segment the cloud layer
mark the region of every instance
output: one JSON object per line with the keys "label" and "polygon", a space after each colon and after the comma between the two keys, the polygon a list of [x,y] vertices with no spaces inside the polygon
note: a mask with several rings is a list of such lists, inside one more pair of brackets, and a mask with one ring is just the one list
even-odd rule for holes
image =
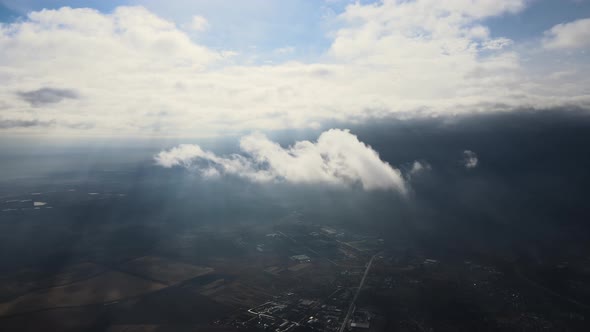
{"label": "cloud layer", "polygon": [[240,142],[242,153],[228,156],[219,156],[196,145],[185,144],[159,153],[154,157],[157,164],[164,167],[179,166],[198,170],[204,177],[214,177],[224,175],[235,175],[256,182],[272,182],[283,181],[289,183],[304,184],[352,185],[359,184],[364,190],[393,190],[404,194],[408,190],[400,171],[381,159],[376,151],[362,142],[357,137],[346,130],[331,129],[322,133],[316,142],[300,141],[289,147],[285,148],[270,140],[262,134],[255,134],[243,137]]}
{"label": "cloud layer", "polygon": [[[232,50],[212,49],[198,43],[184,28],[202,35],[208,33],[206,17],[195,16],[191,26],[183,27],[159,17],[142,7],[120,7],[108,14],[89,9],[64,8],[34,12],[14,23],[0,25],[0,98],[3,102],[2,117],[5,121],[56,124],[50,127],[11,127],[2,131],[24,132],[50,130],[61,134],[89,132],[99,135],[133,135],[208,136],[252,130],[317,127],[332,121],[357,121],[369,117],[383,117],[393,115],[442,114],[528,107],[543,108],[561,105],[590,107],[590,70],[587,65],[576,65],[573,71],[567,65],[528,67],[513,40],[494,36],[484,22],[491,17],[516,13],[523,10],[529,2],[524,0],[456,0],[440,2],[432,0],[400,1],[386,0],[375,4],[350,4],[342,13],[329,17],[331,42],[325,53],[311,61],[268,64],[263,61],[253,62]],[[578,22],[552,29],[545,42],[538,42],[538,51],[550,47],[579,46],[584,39],[584,24]],[[71,123],[85,123],[89,126],[76,127]],[[276,52],[294,51],[286,46]]]}

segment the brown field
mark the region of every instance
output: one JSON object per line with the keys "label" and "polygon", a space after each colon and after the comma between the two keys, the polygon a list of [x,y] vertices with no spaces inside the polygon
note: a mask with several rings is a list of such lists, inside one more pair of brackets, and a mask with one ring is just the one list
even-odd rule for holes
{"label": "brown field", "polygon": [[266,301],[270,298],[272,298],[272,294],[268,293],[264,288],[249,285],[239,282],[234,282],[225,286],[217,292],[211,294],[211,298],[220,303],[231,306],[240,306],[249,307]]}
{"label": "brown field", "polygon": [[211,295],[224,289],[225,280],[223,279],[218,279],[214,281],[207,284],[203,286],[199,292],[202,295],[207,296],[211,296]]}
{"label": "brown field", "polygon": [[214,268],[216,272],[221,273],[244,276],[253,274],[256,275],[269,266],[281,266],[284,262],[282,257],[275,255],[268,254],[262,255],[255,254],[249,256],[245,259],[241,257],[239,258],[228,257],[220,259],[211,259],[208,265]]}
{"label": "brown field", "polygon": [[92,278],[63,286],[54,287],[46,290],[31,292],[8,302],[0,303],[0,315],[7,315],[17,313],[34,311],[48,308],[78,306],[90,304],[117,301],[126,298],[161,289],[167,286],[166,285],[149,281],[123,273],[114,271],[110,271]]}
{"label": "brown field", "polygon": [[74,282],[91,277],[97,274],[105,271],[105,268],[95,264],[87,262],[85,262],[70,267],[58,274],[52,278],[53,284],[49,286],[56,286],[63,285]]}
{"label": "brown field", "polygon": [[0,278],[0,295],[10,296],[11,297],[21,295],[30,291],[37,289],[47,288],[59,286],[90,278],[99,274],[105,272],[105,268],[89,262],[85,262],[69,266],[57,274],[47,276],[37,277],[38,272],[34,270],[23,270],[9,277]]}
{"label": "brown field", "polygon": [[138,275],[170,285],[174,284],[213,272],[214,268],[193,265],[169,260],[164,258],[152,256],[145,256],[133,260],[125,264],[122,269],[131,273]]}

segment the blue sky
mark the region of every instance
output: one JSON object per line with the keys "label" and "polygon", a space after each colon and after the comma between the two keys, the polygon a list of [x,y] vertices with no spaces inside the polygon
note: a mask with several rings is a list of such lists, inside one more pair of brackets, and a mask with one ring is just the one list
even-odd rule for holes
{"label": "blue sky", "polygon": [[[194,39],[212,48],[238,50],[243,53],[265,52],[277,49],[290,50],[276,55],[276,57],[295,57],[296,55],[300,58],[312,57],[324,51],[330,44],[326,36],[327,17],[342,11],[346,2],[327,2],[320,0],[305,1],[295,0],[272,1],[264,0],[242,1],[225,0],[209,1],[174,1],[140,0],[116,1],[59,1],[55,0],[23,1],[2,0],[3,7],[0,13],[0,17],[4,22],[14,20],[30,11],[46,8],[52,9],[64,6],[94,8],[108,14],[117,6],[132,5],[143,6],[162,17],[175,22],[181,27],[190,22],[193,15],[199,15],[205,17],[211,25],[207,34],[192,34]],[[269,58],[275,57],[270,54]]]}
{"label": "blue sky", "polygon": [[557,24],[576,20],[582,18],[590,17],[590,1],[586,0],[537,0],[531,2],[531,5],[525,10],[520,13],[491,18],[486,22],[495,36],[505,36],[515,40],[519,40],[536,37],[542,32]]}
{"label": "blue sky", "polygon": [[253,131],[289,129],[320,129],[332,122],[345,123],[390,116],[413,117],[463,113],[556,108],[590,108],[590,0],[393,0],[352,2],[345,0],[166,0],[84,1],[46,0],[0,0],[0,38],[0,125],[0,134],[39,135],[125,135],[212,136]]}

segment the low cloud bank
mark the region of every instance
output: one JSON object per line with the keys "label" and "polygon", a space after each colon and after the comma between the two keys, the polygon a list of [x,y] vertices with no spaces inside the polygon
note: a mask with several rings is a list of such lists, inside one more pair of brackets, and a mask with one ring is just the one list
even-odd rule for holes
{"label": "low cloud bank", "polygon": [[285,148],[270,140],[264,134],[254,134],[243,137],[240,141],[241,154],[234,154],[227,156],[219,156],[212,152],[204,150],[199,145],[183,144],[155,155],[155,160],[158,165],[168,168],[178,166],[197,170],[205,177],[214,177],[226,175],[234,175],[256,182],[283,182],[299,184],[361,185],[364,190],[392,190],[404,194],[408,191],[400,171],[381,159],[376,151],[361,141],[347,130],[331,129],[322,133],[316,142],[306,141],[298,141],[293,145]]}

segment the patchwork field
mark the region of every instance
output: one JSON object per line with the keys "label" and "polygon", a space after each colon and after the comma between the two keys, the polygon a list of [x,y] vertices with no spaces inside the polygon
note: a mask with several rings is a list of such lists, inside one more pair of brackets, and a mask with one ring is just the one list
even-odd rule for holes
{"label": "patchwork field", "polygon": [[110,271],[89,279],[40,291],[31,292],[8,302],[0,303],[0,315],[7,315],[24,312],[36,311],[49,308],[62,307],[71,307],[98,303],[111,302],[157,290],[164,288],[165,284],[153,282],[120,272]]}
{"label": "patchwork field", "polygon": [[[270,298],[272,298],[272,294],[263,288],[246,284],[239,282],[232,282],[231,284],[225,285],[217,291],[209,295],[214,301],[230,306],[238,306],[249,307],[266,301]],[[205,293],[209,293],[206,290]]]}
{"label": "patchwork field", "polygon": [[292,272],[296,272],[306,268],[312,265],[308,263],[301,263],[303,264],[299,264],[289,267],[288,270]]}
{"label": "patchwork field", "polygon": [[122,269],[127,272],[170,285],[211,273],[215,269],[208,267],[203,267],[170,260],[161,257],[149,256],[145,256],[133,260],[125,264]]}
{"label": "patchwork field", "polygon": [[105,272],[105,268],[95,264],[87,262],[83,262],[65,268],[56,274],[47,274],[38,278],[39,271],[28,269],[22,270],[12,275],[0,278],[0,302],[5,302],[13,299],[28,292],[42,289],[65,285],[93,277]]}

